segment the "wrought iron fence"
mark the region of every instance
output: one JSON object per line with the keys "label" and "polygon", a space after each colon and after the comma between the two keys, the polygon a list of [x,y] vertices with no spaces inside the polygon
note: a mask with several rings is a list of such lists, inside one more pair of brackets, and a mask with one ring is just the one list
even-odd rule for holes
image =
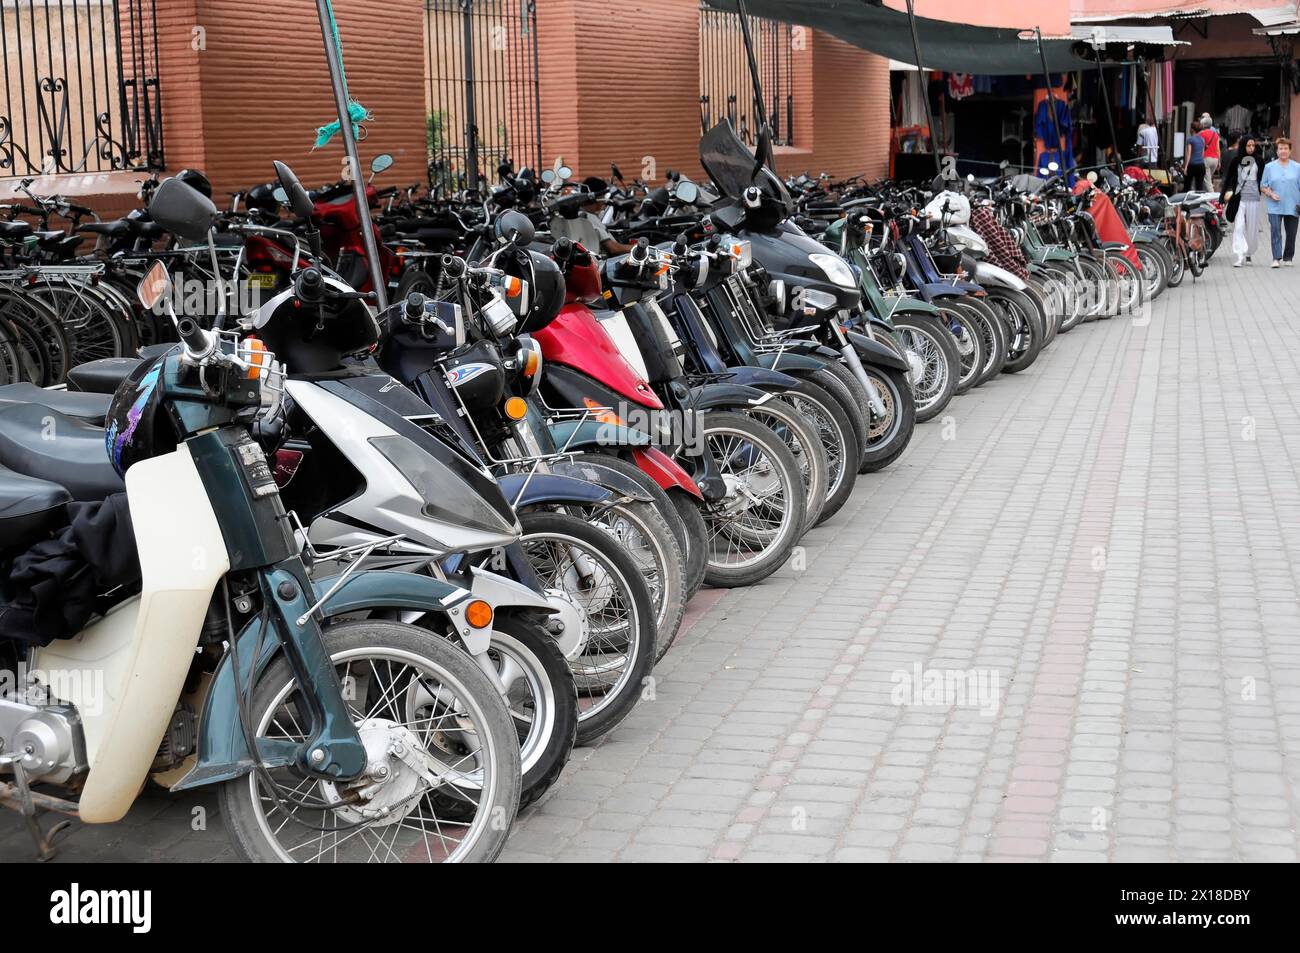
{"label": "wrought iron fence", "polygon": [[[757,98],[744,46],[739,14],[715,9],[702,4],[700,8],[700,104],[702,129],[706,131],[722,119],[728,119],[741,138],[752,145],[758,133]],[[749,23],[768,120],[776,144],[794,145],[794,70],[795,37],[804,35],[802,28],[760,17],[749,16]]]}
{"label": "wrought iron fence", "polygon": [[426,24],[427,136],[430,184],[450,192],[477,185],[481,178],[492,178],[499,163],[510,159],[517,169],[526,164],[538,169],[541,162],[541,132],[535,0],[426,0]]}
{"label": "wrought iron fence", "polygon": [[2,91],[0,98],[0,177],[162,168],[164,159],[158,49],[154,0],[0,0],[0,50],[3,54]]}

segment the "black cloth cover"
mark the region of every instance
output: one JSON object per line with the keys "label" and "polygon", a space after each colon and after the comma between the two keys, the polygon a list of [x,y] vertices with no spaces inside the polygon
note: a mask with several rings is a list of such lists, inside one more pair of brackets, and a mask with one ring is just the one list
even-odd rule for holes
{"label": "black cloth cover", "polygon": [[67,503],[68,525],[52,538],[35,545],[13,560],[4,589],[4,600],[0,605],[0,637],[40,645],[76,635],[96,612],[100,612],[138,589],[141,573],[126,492],[119,492],[98,503]]}

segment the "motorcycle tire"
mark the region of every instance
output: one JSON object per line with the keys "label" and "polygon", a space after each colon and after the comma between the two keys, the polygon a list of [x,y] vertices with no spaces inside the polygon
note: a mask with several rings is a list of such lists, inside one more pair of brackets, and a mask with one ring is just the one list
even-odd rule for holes
{"label": "motorcycle tire", "polygon": [[1033,364],[1041,351],[1044,332],[1041,319],[1031,298],[1015,289],[1007,288],[990,288],[987,300],[998,310],[1008,329],[1008,357],[1002,373],[1013,374],[1024,370]]}
{"label": "motorcycle tire", "polygon": [[886,406],[886,414],[880,421],[873,420],[869,432],[869,443],[863,452],[859,473],[876,472],[890,465],[905,451],[911,439],[915,425],[915,407],[911,389],[902,371],[867,364],[866,370]]}
{"label": "motorcycle tire", "polygon": [[954,391],[957,395],[964,394],[977,384],[986,358],[984,341],[975,319],[967,312],[950,304],[941,305],[941,314],[945,321],[959,362],[957,379]]}
{"label": "motorcycle tire", "polygon": [[[414,719],[427,727],[433,719],[419,717],[427,706],[422,699],[449,711],[448,698],[454,703],[455,719],[447,715],[449,728],[426,746],[441,762],[475,759],[475,784],[472,795],[457,787],[455,794],[475,804],[470,823],[455,825],[465,829],[464,838],[449,848],[439,827],[418,835],[413,829],[408,843],[389,845],[385,856],[413,862],[491,862],[503,851],[520,800],[522,772],[516,727],[501,695],[471,657],[446,639],[415,626],[380,620],[361,620],[326,626],[321,633],[326,649],[344,679],[359,660],[381,661],[390,680],[395,665],[411,670],[410,683],[421,691],[398,690],[387,703],[405,740],[420,737],[404,723]],[[311,815],[294,824],[267,781],[276,771],[275,786],[282,791],[298,791],[302,781],[291,769],[257,769],[219,785],[218,804],[237,852],[246,860],[261,862],[373,860],[374,849],[360,836],[329,839],[330,831],[348,831],[367,821],[329,806],[319,793],[324,783],[313,784],[310,795],[296,794],[294,798],[314,798],[319,807],[303,808]],[[248,697],[249,729],[256,737],[273,730],[281,738],[292,721],[275,716],[297,691],[297,680],[289,662],[282,652],[258,677]],[[413,804],[421,819],[431,807],[430,790]],[[385,816],[369,823],[388,836],[388,826],[402,819]],[[392,707],[398,697],[417,707],[405,718]],[[393,782],[410,780],[399,761],[391,762]],[[266,812],[268,799],[275,812],[286,815],[274,824]],[[445,797],[451,797],[455,781],[446,783]],[[472,747],[459,741],[461,735],[472,736]],[[412,800],[409,794],[393,803],[397,807]],[[366,678],[367,692],[377,678]],[[339,847],[351,853],[340,859]],[[298,843],[282,843],[282,837]]]}
{"label": "motorcycle tire", "polygon": [[936,417],[944,411],[956,392],[960,363],[955,340],[941,321],[927,315],[904,314],[894,316],[894,325],[905,346],[915,351],[921,358],[925,368],[922,380],[913,384],[917,423],[923,423]]}
{"label": "motorcycle tire", "polygon": [[817,523],[825,503],[830,484],[830,462],[814,423],[785,398],[792,392],[782,392],[782,396],[773,398],[760,405],[744,410],[745,415],[763,424],[780,436],[794,457],[799,469],[804,486],[805,512],[800,531],[800,537]]}

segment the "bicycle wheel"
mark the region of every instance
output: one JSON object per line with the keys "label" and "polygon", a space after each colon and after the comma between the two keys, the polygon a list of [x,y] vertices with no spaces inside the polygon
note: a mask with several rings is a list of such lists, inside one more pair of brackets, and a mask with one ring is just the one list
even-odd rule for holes
{"label": "bicycle wheel", "polygon": [[49,305],[57,315],[69,341],[71,367],[107,357],[121,357],[134,352],[134,336],[114,307],[91,286],[68,279],[59,277],[45,279],[33,288],[31,293]]}
{"label": "bicycle wheel", "polygon": [[70,343],[56,313],[42,300],[17,288],[0,287],[0,319],[7,317],[20,318],[37,336],[48,360],[45,386],[63,383],[71,366]]}

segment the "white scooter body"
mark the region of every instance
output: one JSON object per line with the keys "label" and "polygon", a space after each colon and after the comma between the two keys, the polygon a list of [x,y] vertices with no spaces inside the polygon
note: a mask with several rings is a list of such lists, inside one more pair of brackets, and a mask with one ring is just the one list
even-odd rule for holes
{"label": "white scooter body", "polygon": [[977,283],[1010,288],[1024,292],[1027,287],[1027,283],[1014,274],[985,260],[988,250],[987,244],[981,236],[967,225],[949,225],[947,229],[947,235],[954,245],[970,253],[976,260],[974,279]]}
{"label": "white scooter body", "polygon": [[124,478],[142,573],[141,595],[120,605],[74,637],[34,650],[34,671],[51,680],[48,687],[63,693],[49,702],[75,705],[84,736],[85,762],[89,768],[79,800],[79,818],[86,823],[111,823],[124,817],[145,782],[176,706],[196,651],[207,610],[217,586],[230,568],[227,549],[208,495],[186,445],[173,452],[134,464]]}

